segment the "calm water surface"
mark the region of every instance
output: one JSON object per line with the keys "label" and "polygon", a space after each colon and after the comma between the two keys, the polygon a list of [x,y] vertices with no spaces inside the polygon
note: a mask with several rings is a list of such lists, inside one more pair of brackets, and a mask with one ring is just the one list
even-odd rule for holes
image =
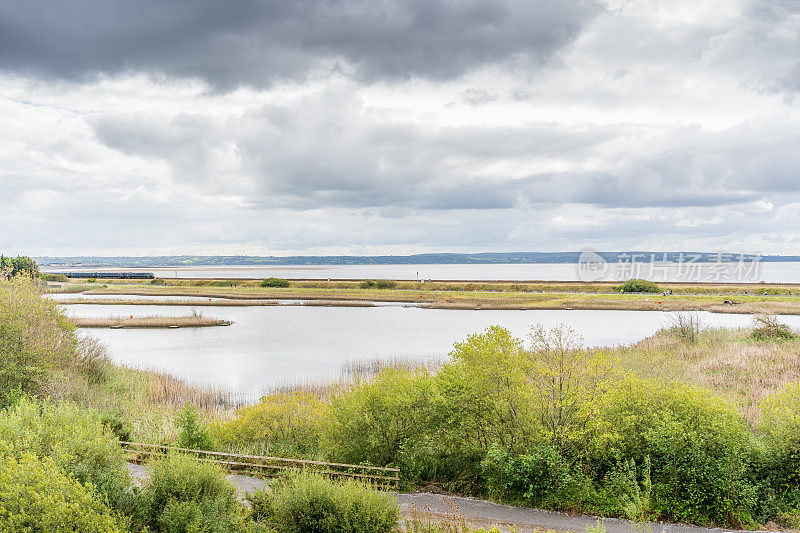
{"label": "calm water surface", "polygon": [[[275,277],[287,279],[339,279],[454,280],[575,281],[580,279],[577,264],[425,264],[421,265],[346,265],[294,266],[222,266],[175,268],[96,268],[84,267],[71,269],[75,271],[127,271],[153,272],[157,277],[170,278],[258,278]],[[728,279],[720,279],[713,264],[698,264],[691,268],[673,264],[652,269],[643,265],[635,273],[619,271],[620,279],[640,277],[658,281],[732,281]],[[788,262],[763,262],[745,277],[744,282],[772,282],[795,283],[800,282],[800,263]],[[64,272],[70,269],[49,267],[42,270]]]}
{"label": "calm water surface", "polygon": [[[366,308],[287,306],[197,308],[206,316],[235,321],[230,327],[170,329],[93,329],[84,331],[106,343],[114,361],[139,367],[163,371],[192,383],[226,388],[247,399],[256,399],[264,391],[281,384],[319,381],[335,378],[347,362],[377,358],[409,357],[444,360],[455,342],[495,324],[508,328],[517,336],[524,337],[532,324],[541,323],[547,327],[566,323],[585,339],[587,345],[596,346],[634,343],[669,323],[667,313],[634,311],[474,310],[432,310],[394,305]],[[79,317],[135,316],[184,316],[192,310],[188,306],[108,305],[75,304],[64,307],[69,315]],[[752,316],[700,313],[707,325],[730,327],[748,326]],[[800,316],[785,316],[781,320],[800,329]]]}

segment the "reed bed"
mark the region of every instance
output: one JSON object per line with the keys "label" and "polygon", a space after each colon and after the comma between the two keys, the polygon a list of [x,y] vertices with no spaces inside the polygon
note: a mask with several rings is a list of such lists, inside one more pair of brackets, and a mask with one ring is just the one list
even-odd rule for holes
{"label": "reed bed", "polygon": [[373,303],[369,301],[347,300],[304,300],[301,305],[308,306],[331,307],[375,307]]}
{"label": "reed bed", "polygon": [[232,321],[205,317],[201,315],[191,315],[180,317],[169,317],[153,316],[134,318],[115,317],[101,318],[74,318],[70,320],[79,328],[173,328],[227,326],[232,324]]}

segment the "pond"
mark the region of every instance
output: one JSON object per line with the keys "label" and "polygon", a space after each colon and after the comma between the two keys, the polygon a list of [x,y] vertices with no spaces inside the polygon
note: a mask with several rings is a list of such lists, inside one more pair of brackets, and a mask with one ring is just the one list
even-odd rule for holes
{"label": "pond", "polygon": [[[166,372],[194,384],[208,385],[228,390],[245,399],[256,399],[265,391],[280,385],[319,382],[338,378],[345,364],[375,359],[407,358],[433,360],[445,359],[455,342],[492,325],[502,325],[520,337],[526,336],[531,325],[540,323],[549,328],[563,323],[574,329],[590,347],[634,343],[650,335],[669,322],[669,314],[657,311],[509,310],[439,310],[391,305],[375,307],[318,307],[297,305],[258,307],[208,307],[196,309],[206,316],[234,321],[229,327],[170,329],[90,329],[81,333],[94,336],[106,344],[113,360],[129,365]],[[65,307],[69,315],[77,317],[140,316],[183,316],[193,311],[191,306],[115,305],[74,304]],[[747,315],[712,314],[704,312],[699,316],[708,326],[741,327],[751,324],[752,317]],[[785,316],[780,319],[796,328],[800,327],[800,316]]]}

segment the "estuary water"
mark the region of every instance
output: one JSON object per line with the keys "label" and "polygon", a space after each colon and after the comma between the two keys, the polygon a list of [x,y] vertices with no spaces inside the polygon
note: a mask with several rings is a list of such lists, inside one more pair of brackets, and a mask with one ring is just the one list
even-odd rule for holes
{"label": "estuary water", "polygon": [[[396,304],[365,308],[294,306],[196,308],[206,316],[234,321],[229,327],[168,329],[88,329],[81,333],[99,338],[109,349],[111,357],[119,363],[165,372],[194,384],[213,386],[231,391],[237,397],[252,401],[268,390],[280,385],[319,382],[338,378],[345,364],[376,359],[408,358],[428,360],[445,360],[455,343],[494,324],[504,326],[517,336],[525,338],[531,325],[540,323],[549,328],[564,324],[574,329],[590,347],[635,343],[668,323],[668,314],[663,312],[559,310],[442,310],[407,307]],[[192,306],[105,305],[75,304],[64,308],[73,317],[143,316],[183,316],[191,312]],[[702,319],[708,326],[743,327],[751,324],[752,316],[700,313]],[[785,316],[780,319],[795,328],[800,328],[800,316]]]}

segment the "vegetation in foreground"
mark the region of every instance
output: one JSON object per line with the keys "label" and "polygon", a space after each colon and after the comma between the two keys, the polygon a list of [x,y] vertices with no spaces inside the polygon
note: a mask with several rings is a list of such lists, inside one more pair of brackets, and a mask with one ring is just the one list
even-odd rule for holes
{"label": "vegetation in foreground", "polygon": [[[239,528],[270,527],[247,517],[210,473],[173,460],[162,467],[175,477],[153,473],[153,488],[131,489],[117,458],[116,435],[159,443],[177,443],[386,466],[400,466],[407,486],[433,483],[454,491],[549,508],[643,520],[656,518],[706,524],[750,527],[772,520],[795,526],[800,513],[800,363],[797,339],[776,333],[785,329],[773,322],[767,336],[750,331],[705,330],[695,322],[684,323],[630,347],[586,351],[569,329],[533,329],[528,340],[517,339],[498,326],[457,343],[448,362],[437,368],[389,368],[322,391],[288,391],[235,410],[222,399],[165,379],[109,365],[98,345],[81,341],[56,305],[39,298],[32,283],[17,279],[0,286],[0,336],[3,419],[10,429],[0,434],[8,486],[35,486],[56,469],[83,487],[62,480],[66,503],[53,502],[52,510],[77,500],[97,517],[111,516],[118,529],[146,527],[174,531],[174,524],[193,524],[199,531],[211,523]],[[14,478],[7,472],[28,469],[31,477]],[[184,408],[187,398],[200,408]],[[68,436],[75,426],[89,428]],[[198,481],[182,483],[196,472]]]}

